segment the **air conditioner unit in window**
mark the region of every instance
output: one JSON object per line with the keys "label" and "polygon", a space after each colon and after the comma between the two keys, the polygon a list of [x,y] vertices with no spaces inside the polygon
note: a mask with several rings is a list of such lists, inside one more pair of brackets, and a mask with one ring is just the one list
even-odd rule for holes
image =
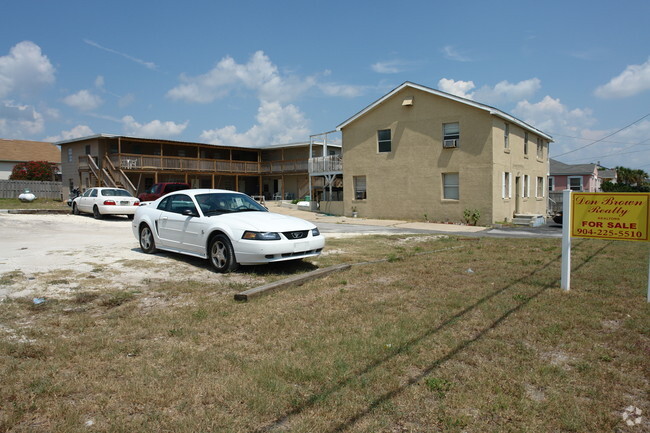
{"label": "air conditioner unit in window", "polygon": [[447,139],[443,141],[443,147],[446,148],[454,148],[458,147],[458,139]]}

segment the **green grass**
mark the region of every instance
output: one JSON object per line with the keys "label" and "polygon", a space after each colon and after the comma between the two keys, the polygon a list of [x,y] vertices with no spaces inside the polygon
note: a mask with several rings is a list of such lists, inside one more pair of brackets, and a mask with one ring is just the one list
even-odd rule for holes
{"label": "green grass", "polygon": [[[600,432],[627,431],[620,413],[631,404],[650,413],[647,389],[650,343],[650,309],[647,301],[647,246],[641,243],[588,240],[573,242],[572,291],[560,291],[560,240],[466,239],[451,238],[405,241],[404,237],[366,237],[330,241],[327,248],[341,253],[324,255],[315,262],[320,267],[341,263],[367,263],[328,277],[242,303],[235,302],[232,295],[243,288],[213,281],[195,281],[121,291],[87,292],[82,285],[71,299],[59,299],[34,308],[30,300],[5,300],[0,306],[0,432],[148,431],[419,432]],[[306,264],[301,267],[257,268],[240,271],[269,281],[314,266]],[[645,416],[643,425],[632,432],[649,430]]]}
{"label": "green grass", "polygon": [[66,210],[70,210],[70,208],[65,201],[41,198],[38,198],[32,202],[21,202],[18,198],[12,199],[0,198],[0,209],[29,209]]}

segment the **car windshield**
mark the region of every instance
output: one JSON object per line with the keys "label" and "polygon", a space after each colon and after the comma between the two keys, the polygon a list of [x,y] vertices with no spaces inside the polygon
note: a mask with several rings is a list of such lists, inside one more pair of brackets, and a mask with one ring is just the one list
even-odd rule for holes
{"label": "car windshield", "polygon": [[255,211],[262,212],[267,212],[267,209],[259,204],[247,195],[234,193],[208,193],[204,194],[197,194],[195,197],[204,215],[217,215],[226,213],[245,212]]}
{"label": "car windshield", "polygon": [[116,197],[114,196],[123,197],[132,197],[132,196],[128,191],[120,189],[105,189],[101,190],[101,195],[104,196],[109,196]]}

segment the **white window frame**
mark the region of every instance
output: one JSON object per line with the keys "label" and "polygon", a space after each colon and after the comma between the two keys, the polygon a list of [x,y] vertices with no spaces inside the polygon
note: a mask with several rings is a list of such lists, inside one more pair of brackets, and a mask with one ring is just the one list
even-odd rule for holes
{"label": "white window frame", "polygon": [[536,179],[536,198],[544,198],[545,196],[545,192],[544,177],[542,176],[537,176]]}
{"label": "white window frame", "polygon": [[[567,188],[573,191],[577,191],[579,192],[584,191],[583,176],[568,176],[567,179]],[[579,179],[580,183],[579,189],[574,189],[571,184],[571,179]]]}
{"label": "white window frame", "polygon": [[[447,122],[449,123],[444,123],[442,128],[443,132],[443,148],[454,148],[459,147],[460,141],[460,122]],[[446,130],[448,125],[457,125],[457,132],[447,132]],[[450,141],[455,140],[455,146],[446,146],[444,145],[446,141]]]}
{"label": "white window frame", "polygon": [[554,176],[548,176],[548,190],[550,191],[554,191],[555,185],[555,180]]}
{"label": "white window frame", "polygon": [[[360,176],[353,176],[354,200],[367,200],[367,184],[366,175]],[[357,197],[361,196],[361,198]]]}
{"label": "white window frame", "polygon": [[[447,173],[442,173],[443,195],[443,200],[454,200],[458,201],[460,198],[460,186],[459,188],[460,181],[460,177],[458,172],[451,172]],[[455,183],[452,183],[453,179],[453,175],[455,175]],[[457,192],[453,198],[453,191]],[[450,193],[448,197],[448,192]]]}
{"label": "white window frame", "polygon": [[510,172],[503,172],[502,177],[502,198],[505,199],[510,199],[512,196],[512,176]]}
{"label": "white window frame", "polygon": [[67,151],[68,163],[72,163],[73,161],[73,151],[72,147],[68,147]]}
{"label": "white window frame", "polygon": [[[382,129],[377,131],[377,152],[380,153],[388,153],[392,152],[392,130],[390,129]],[[388,132],[389,136],[389,139],[380,140],[380,133],[382,133],[383,132]],[[381,150],[381,145],[388,143],[388,150]]]}
{"label": "white window frame", "polygon": [[523,178],[522,186],[522,190],[521,194],[523,198],[529,198],[530,196],[530,176],[526,174],[525,174]]}
{"label": "white window frame", "polygon": [[544,149],[544,141],[543,139],[538,137],[537,142],[537,159],[539,160],[543,160],[544,156],[543,147]]}
{"label": "white window frame", "polygon": [[504,148],[505,150],[509,150],[510,148],[509,138],[510,132],[510,127],[509,123],[504,123]]}

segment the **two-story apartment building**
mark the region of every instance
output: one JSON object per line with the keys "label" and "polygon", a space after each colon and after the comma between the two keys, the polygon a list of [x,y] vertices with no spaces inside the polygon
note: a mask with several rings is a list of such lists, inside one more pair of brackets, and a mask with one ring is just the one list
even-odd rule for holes
{"label": "two-story apartment building", "polygon": [[511,221],[515,214],[545,215],[547,203],[546,181],[549,170],[548,150],[552,137],[528,124],[493,107],[413,83],[407,81],[338,126],[342,134],[344,194],[344,208],[347,215],[356,210],[361,217],[391,218],[456,222],[462,222],[465,209],[480,211],[480,223],[487,224],[500,221]]}
{"label": "two-story apartment building", "polygon": [[[156,182],[185,182],[196,188],[216,188],[240,191],[253,196],[261,196],[267,199],[298,199],[310,194],[310,180],[308,172],[308,163],[312,157],[322,157],[323,146],[318,143],[310,142],[267,146],[263,148],[251,148],[219,146],[208,144],[102,134],[55,143],[61,147],[62,173],[63,186],[66,191],[76,187],[85,188],[98,185],[121,186],[136,195],[144,191]],[[312,179],[312,189],[324,188],[318,177]],[[340,146],[329,144],[328,152],[340,153]]]}

